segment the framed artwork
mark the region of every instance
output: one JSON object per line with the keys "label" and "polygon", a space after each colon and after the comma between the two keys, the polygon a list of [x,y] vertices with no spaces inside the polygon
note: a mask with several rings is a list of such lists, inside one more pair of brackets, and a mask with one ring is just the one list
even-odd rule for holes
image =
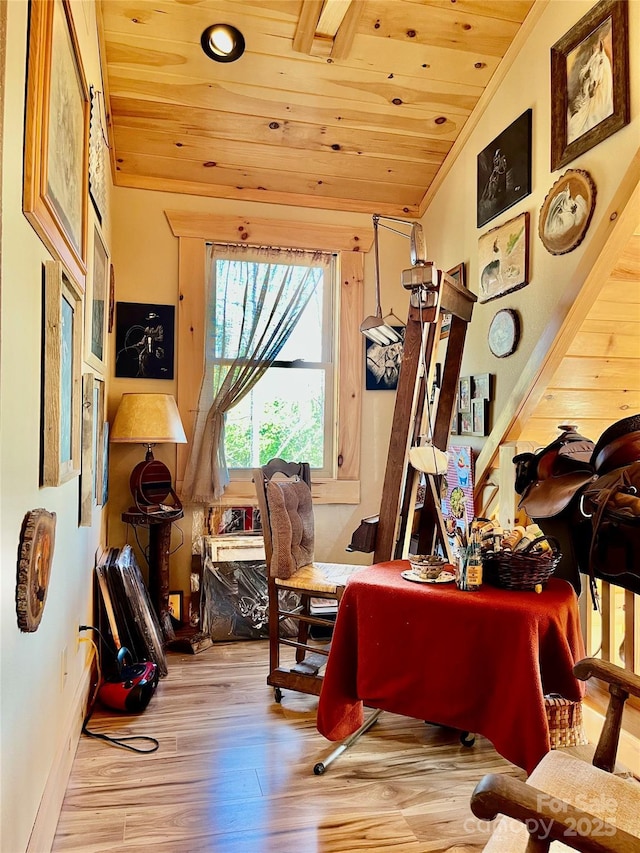
{"label": "framed artwork", "polygon": [[[216,642],[227,642],[237,640],[264,639],[268,637],[268,612],[267,571],[264,559],[215,560],[208,551],[203,552],[202,605],[202,632]],[[295,591],[287,590],[282,592],[282,604],[293,612],[300,608],[300,595]],[[287,618],[280,623],[281,637],[293,637],[298,633],[293,619]]]}
{"label": "framed artwork", "polygon": [[102,450],[101,459],[102,471],[101,482],[102,486],[98,501],[99,505],[104,506],[108,503],[109,481],[109,432],[110,426],[108,421],[104,421],[102,433]]}
{"label": "framed artwork", "polygon": [[82,335],[82,290],[67,273],[59,261],[45,262],[44,281],[44,304],[42,412],[41,486],[57,486],[80,474],[80,420],[81,398],[80,382]]}
{"label": "framed artwork", "polygon": [[459,434],[464,435],[471,435],[473,427],[472,426],[472,414],[470,410],[466,412],[460,412],[459,419]]}
{"label": "framed artwork", "polygon": [[503,358],[512,354],[516,349],[519,342],[520,332],[520,323],[518,314],[513,309],[502,309],[496,313],[491,322],[488,333],[488,343],[491,353],[498,358]]}
{"label": "framed artwork", "polygon": [[451,325],[451,321],[452,317],[451,313],[443,312],[442,315],[442,320],[440,330],[440,339],[448,338],[449,334]]}
{"label": "framed artwork", "polygon": [[108,317],[108,333],[112,332],[114,327],[115,307],[115,273],[113,264],[110,264],[109,277],[109,294]]}
{"label": "framed artwork", "polygon": [[547,251],[554,255],[558,255],[570,252],[582,242],[590,223],[595,206],[596,194],[596,187],[589,174],[582,170],[568,170],[553,185],[546,197],[541,208],[538,223],[538,230],[540,238]]}
{"label": "framed artwork", "polygon": [[96,370],[101,373],[105,373],[109,290],[109,261],[108,252],[97,224],[93,226],[93,247],[92,264],[90,273],[87,277],[87,283],[85,301],[85,361]]}
{"label": "framed artwork", "polygon": [[102,224],[106,209],[106,161],[105,154],[106,140],[105,129],[106,123],[102,118],[103,93],[91,86],[90,93],[90,118],[89,141],[89,190],[92,202],[100,223]]}
{"label": "framed artwork", "polygon": [[481,398],[475,398],[471,402],[472,434],[478,436],[484,436],[488,435],[488,400]]}
{"label": "framed artwork", "polygon": [[169,591],[168,607],[171,620],[179,624],[183,623],[183,591]]}
{"label": "framed artwork", "polygon": [[381,345],[369,340],[365,340],[365,390],[395,390],[397,386],[404,345],[405,326],[391,326],[401,336],[401,341],[385,345]]}
{"label": "framed artwork", "polygon": [[94,373],[85,373],[82,377],[82,414],[81,437],[81,463],[79,501],[79,526],[91,526],[94,500],[95,464],[95,423],[97,419],[94,398]]}
{"label": "framed artwork", "polygon": [[103,463],[103,450],[105,415],[105,383],[102,377],[95,376],[93,384],[93,405],[94,415],[92,436],[93,454],[93,468],[94,474],[92,482],[92,502],[96,505],[102,505],[103,485],[103,478],[105,474]]}
{"label": "framed artwork", "polygon": [[165,305],[118,302],[116,308],[116,352],[115,377],[173,379],[174,367],[175,306]]}
{"label": "framed artwork", "polygon": [[471,377],[465,376],[460,378],[459,383],[458,408],[459,412],[463,413],[470,412],[471,408],[470,406],[471,396]]}
{"label": "framed artwork", "polygon": [[525,212],[503,224],[490,230],[479,238],[478,249],[480,277],[479,284],[479,302],[484,303],[525,286],[528,282],[529,250],[529,213]]}
{"label": "framed artwork", "polygon": [[559,169],[616,132],[630,122],[629,85],[628,7],[627,0],[601,0],[559,40],[551,47],[551,171]]}
{"label": "framed artwork", "polygon": [[492,381],[493,375],[489,373],[471,376],[472,392],[472,399],[484,399],[488,401],[492,399]]}
{"label": "framed artwork", "polygon": [[88,179],[89,100],[69,0],[31,0],[30,8],[25,131],[23,206],[25,215],[54,256],[62,260],[74,280],[83,288],[86,270],[86,247]]}
{"label": "framed artwork", "polygon": [[436,362],[434,366],[431,389],[429,397],[430,406],[435,406],[436,402],[439,397],[439,392],[441,387],[442,367],[441,362]]}
{"label": "framed artwork", "polygon": [[447,271],[447,274],[452,278],[453,278],[457,285],[463,287],[467,286],[466,282],[465,267],[464,263],[460,263],[453,268]]}
{"label": "framed artwork", "polygon": [[531,193],[531,145],[532,109],[528,109],[479,153],[477,159],[477,228],[481,227]]}
{"label": "framed artwork", "polygon": [[468,533],[474,516],[474,462],[472,449],[467,446],[448,445],[449,462],[446,477],[446,494],[441,500],[441,509],[450,543],[452,546],[456,528]]}
{"label": "framed artwork", "polygon": [[[446,272],[459,286],[466,287],[465,264],[461,263]],[[448,337],[451,323],[451,313],[443,313],[440,334],[440,339]]]}
{"label": "framed artwork", "polygon": [[229,507],[216,504],[208,508],[205,524],[207,535],[218,535],[259,532],[262,530],[260,518],[260,512],[258,508],[250,505]]}

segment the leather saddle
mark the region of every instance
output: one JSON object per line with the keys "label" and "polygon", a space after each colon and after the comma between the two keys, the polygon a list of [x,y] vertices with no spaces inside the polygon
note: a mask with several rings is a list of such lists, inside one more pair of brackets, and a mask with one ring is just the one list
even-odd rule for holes
{"label": "leather saddle", "polygon": [[576,494],[581,491],[588,483],[597,478],[593,471],[585,470],[548,477],[531,484],[521,499],[519,505],[533,519],[544,519],[556,516],[566,509]]}
{"label": "leather saddle", "polygon": [[559,437],[536,454],[521,454],[515,457],[516,471],[516,491],[522,496],[519,505],[546,533],[559,539],[563,556],[554,574],[569,581],[580,592],[580,571],[591,575],[593,589],[593,575],[588,545],[594,537],[591,517],[579,510],[581,497],[587,490],[597,488],[600,480],[603,486],[608,474],[640,460],[640,413],[618,421],[605,430],[595,444],[577,433],[576,427],[563,425]]}
{"label": "leather saddle", "polygon": [[520,454],[513,458],[516,465],[516,491],[522,495],[519,505],[532,518],[549,518],[559,514],[567,507],[574,495],[592,479],[595,473],[592,460],[595,447],[594,442],[580,435],[572,425],[560,425],[561,435],[538,453]]}

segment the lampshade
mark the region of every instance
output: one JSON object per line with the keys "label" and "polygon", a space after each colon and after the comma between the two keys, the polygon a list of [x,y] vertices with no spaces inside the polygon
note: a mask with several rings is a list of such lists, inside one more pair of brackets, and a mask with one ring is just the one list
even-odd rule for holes
{"label": "lampshade", "polygon": [[[410,247],[411,261],[413,265],[412,270],[422,267],[429,264],[426,258],[426,245],[422,226],[418,223],[400,219],[395,217],[373,214],[374,238],[375,285],[376,305],[376,313],[365,318],[360,327],[360,332],[368,339],[383,346],[401,341],[402,337],[393,327],[386,323],[382,315],[380,291],[380,279],[378,233],[378,228],[382,227],[401,235],[410,239]],[[410,235],[379,221],[382,219],[393,221],[401,224],[410,226]]]}
{"label": "lampshade", "polygon": [[383,346],[393,343],[401,342],[402,338],[401,335],[381,317],[371,315],[364,320],[360,327],[360,331],[364,337],[373,342]]}
{"label": "lampshade", "polygon": [[378,233],[379,215],[374,214],[373,218],[374,230],[374,251],[375,275],[376,314],[366,317],[360,325],[360,332],[369,340],[382,346],[401,341],[401,337],[393,327],[386,323],[382,315],[380,292],[380,275],[379,266]]}
{"label": "lampshade", "polygon": [[110,433],[111,442],[130,443],[139,443],[148,445],[160,443],[186,443],[187,441],[175,400],[173,395],[149,393],[123,393]]}

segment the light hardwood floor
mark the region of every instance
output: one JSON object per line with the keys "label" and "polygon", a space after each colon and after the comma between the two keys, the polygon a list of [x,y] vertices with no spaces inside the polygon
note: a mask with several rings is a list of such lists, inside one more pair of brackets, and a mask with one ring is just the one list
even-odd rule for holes
{"label": "light hardwood floor", "polygon": [[148,734],[160,739],[159,751],[143,757],[82,736],[80,740],[52,851],[87,853],[110,851],[177,853],[432,853],[482,850],[491,827],[475,819],[469,809],[469,797],[477,781],[487,772],[507,773],[524,779],[524,773],[501,758],[483,737],[470,750],[460,745],[458,733],[385,712],[371,730],[320,777],[313,776],[313,765],[333,748],[315,729],[316,698],[286,691],[281,705],[276,704],[266,681],[268,649],[265,641],[218,644],[196,656],[169,654],[169,670],[144,714],[129,717],[97,709],[88,727],[109,734]]}

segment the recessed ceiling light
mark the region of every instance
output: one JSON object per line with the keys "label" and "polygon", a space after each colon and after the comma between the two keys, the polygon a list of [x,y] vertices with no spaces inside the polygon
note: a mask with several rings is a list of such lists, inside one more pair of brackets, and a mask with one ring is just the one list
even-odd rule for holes
{"label": "recessed ceiling light", "polygon": [[201,45],[204,52],[208,57],[218,62],[233,62],[241,57],[245,49],[245,41],[241,32],[234,26],[227,24],[214,24],[204,30],[201,37]]}

